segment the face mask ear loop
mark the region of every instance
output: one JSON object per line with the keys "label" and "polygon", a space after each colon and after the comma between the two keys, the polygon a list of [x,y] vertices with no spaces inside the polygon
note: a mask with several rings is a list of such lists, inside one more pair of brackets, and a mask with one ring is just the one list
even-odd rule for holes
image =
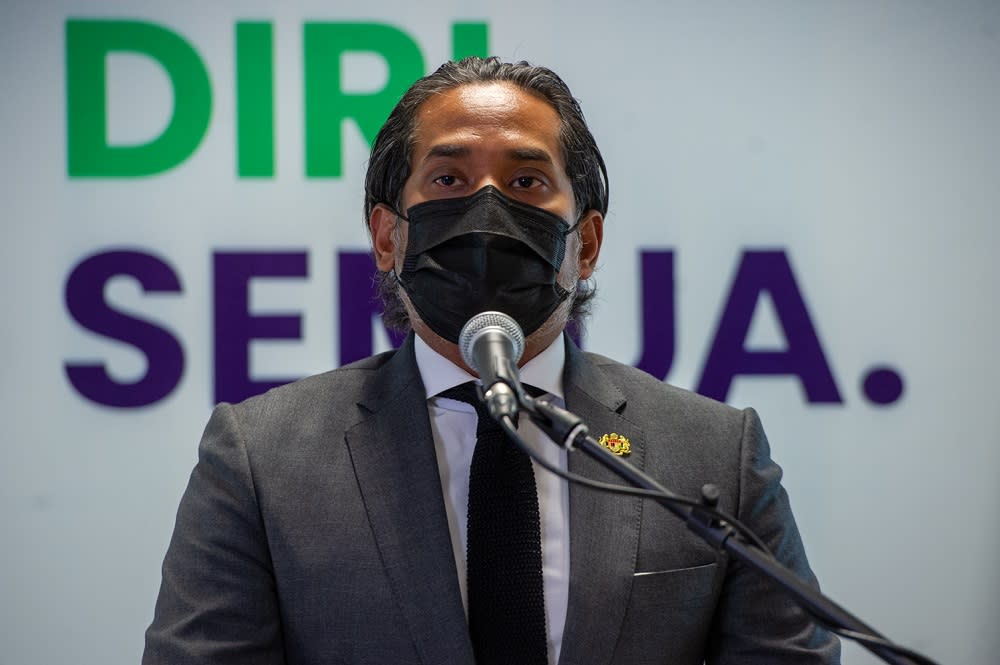
{"label": "face mask ear loop", "polygon": [[582,214],[577,220],[565,233],[564,237],[567,237],[574,232],[578,230],[582,221],[586,215]]}
{"label": "face mask ear loop", "polygon": [[[394,235],[398,230],[398,221],[401,219],[409,223],[410,219],[401,213],[393,207],[386,205],[396,216],[396,222],[394,225]],[[392,277],[398,288],[403,283],[396,271],[395,264],[394,265],[390,272],[391,272]]]}
{"label": "face mask ear loop", "polygon": [[[401,213],[393,206],[387,203],[382,203],[399,219],[401,219],[409,223],[410,219]],[[398,275],[394,266],[388,273],[392,278],[397,285],[403,284]]]}
{"label": "face mask ear loop", "polygon": [[379,202],[392,212],[398,218],[404,221],[409,222],[409,218],[407,217],[397,209],[395,205],[382,201],[384,202]]}

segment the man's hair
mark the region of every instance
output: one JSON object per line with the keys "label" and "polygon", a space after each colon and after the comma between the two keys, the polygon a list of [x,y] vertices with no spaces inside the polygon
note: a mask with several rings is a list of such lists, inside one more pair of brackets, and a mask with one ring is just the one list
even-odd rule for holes
{"label": "man's hair", "polygon": [[[400,212],[403,187],[410,175],[416,120],[419,107],[433,96],[464,85],[481,83],[508,82],[539,97],[551,105],[560,119],[560,144],[567,175],[572,185],[578,216],[592,209],[606,215],[609,202],[607,169],[596,142],[587,125],[579,104],[563,80],[551,70],[524,62],[505,63],[496,58],[469,57],[456,62],[447,62],[431,74],[416,81],[400,99],[374,141],[365,182],[364,222],[367,229],[373,208],[381,202]],[[380,272],[377,276],[378,294],[383,304],[383,321],[388,328],[404,332],[410,329],[408,314],[398,294],[398,283],[394,272]],[[569,318],[580,327],[590,310],[590,304],[596,293],[596,287],[581,280],[578,285]]]}

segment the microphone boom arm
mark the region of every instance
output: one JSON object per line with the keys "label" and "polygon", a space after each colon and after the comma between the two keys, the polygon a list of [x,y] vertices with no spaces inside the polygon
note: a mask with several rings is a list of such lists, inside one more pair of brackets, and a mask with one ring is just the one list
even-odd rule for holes
{"label": "microphone boom arm", "polygon": [[769,578],[816,619],[838,634],[857,641],[885,662],[895,665],[936,665],[932,660],[914,651],[890,642],[874,629],[798,577],[793,571],[780,563],[765,549],[739,538],[739,530],[717,517],[718,488],[712,484],[703,485],[700,505],[675,494],[633,465],[606,449],[590,436],[587,427],[579,416],[545,401],[530,398],[517,386],[522,409],[528,413],[531,419],[553,442],[569,451],[580,450],[635,486],[657,493],[651,497],[686,523],[687,527],[718,551],[723,551]]}

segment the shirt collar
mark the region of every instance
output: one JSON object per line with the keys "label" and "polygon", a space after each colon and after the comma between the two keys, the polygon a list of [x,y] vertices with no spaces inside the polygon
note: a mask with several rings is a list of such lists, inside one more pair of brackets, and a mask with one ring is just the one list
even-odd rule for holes
{"label": "shirt collar", "polygon": [[[427,399],[431,398],[443,391],[469,381],[474,381],[478,378],[469,374],[435,351],[418,336],[415,336],[415,353],[417,365],[425,388]],[[561,334],[544,350],[519,369],[519,373],[522,383],[534,386],[559,398],[563,398],[562,376],[565,360],[565,347]]]}

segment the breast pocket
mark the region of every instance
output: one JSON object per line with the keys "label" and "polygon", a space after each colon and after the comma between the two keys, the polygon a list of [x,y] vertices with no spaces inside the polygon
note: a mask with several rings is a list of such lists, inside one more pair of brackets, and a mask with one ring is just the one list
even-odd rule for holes
{"label": "breast pocket", "polygon": [[717,594],[719,567],[716,562],[703,565],[685,568],[657,571],[644,571],[635,573],[633,577],[633,603],[640,602],[647,607],[689,607],[702,605],[708,600],[712,600]]}
{"label": "breast pocket", "polygon": [[679,569],[637,572],[633,577],[632,594],[624,628],[614,662],[637,664],[669,663],[678,665],[703,662],[705,644],[719,594],[722,569],[715,563]]}

